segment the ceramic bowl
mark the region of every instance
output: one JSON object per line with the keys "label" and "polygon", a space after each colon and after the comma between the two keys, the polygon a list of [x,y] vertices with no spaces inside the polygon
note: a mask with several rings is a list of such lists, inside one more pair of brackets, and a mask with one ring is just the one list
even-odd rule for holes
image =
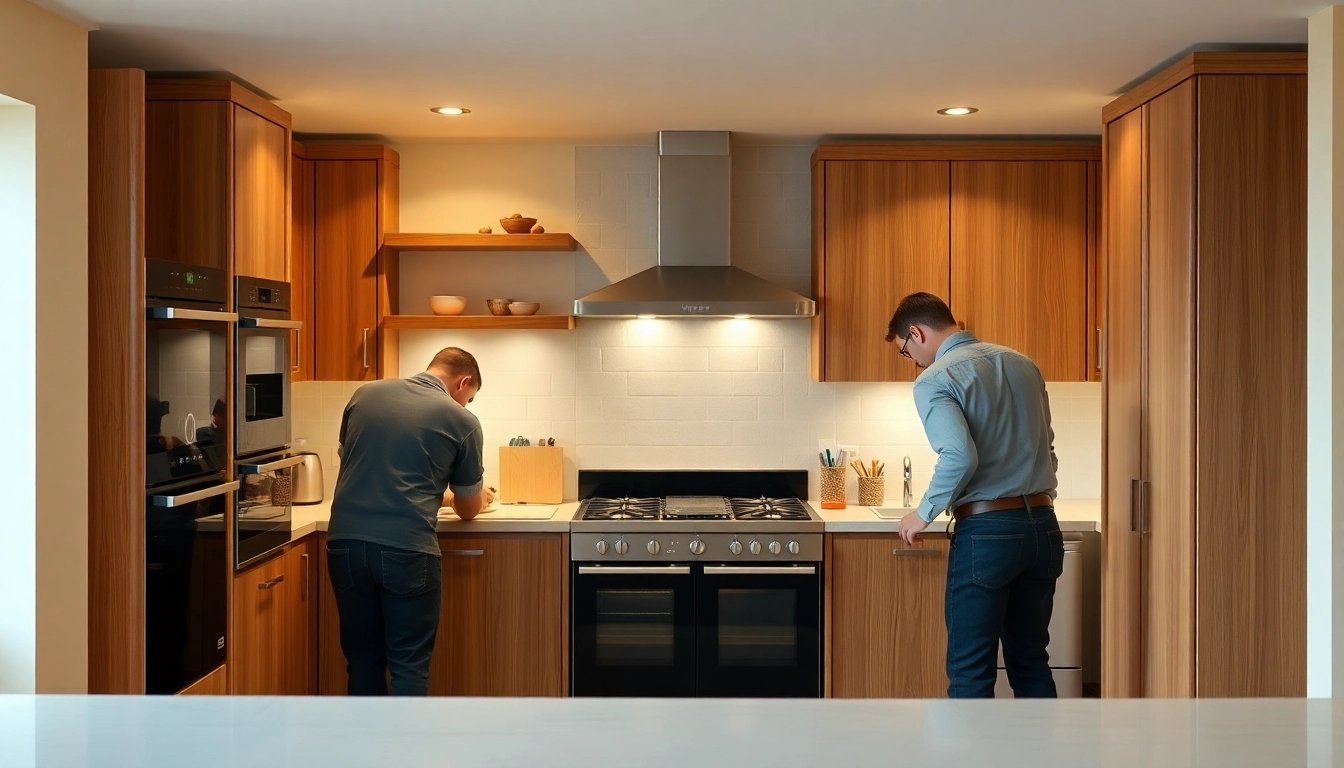
{"label": "ceramic bowl", "polygon": [[525,234],[529,233],[533,225],[537,222],[537,218],[523,217],[514,219],[510,218],[500,219],[500,223],[505,232],[511,234]]}
{"label": "ceramic bowl", "polygon": [[510,299],[486,299],[487,306],[491,314],[497,316],[506,316],[510,314]]}
{"label": "ceramic bowl", "polygon": [[540,303],[534,302],[515,302],[508,303],[509,313],[513,315],[533,315],[537,313],[540,307]]}
{"label": "ceramic bowl", "polygon": [[462,296],[448,295],[435,295],[429,297],[430,308],[433,314],[438,315],[458,315],[462,314],[466,307],[467,302],[466,297]]}

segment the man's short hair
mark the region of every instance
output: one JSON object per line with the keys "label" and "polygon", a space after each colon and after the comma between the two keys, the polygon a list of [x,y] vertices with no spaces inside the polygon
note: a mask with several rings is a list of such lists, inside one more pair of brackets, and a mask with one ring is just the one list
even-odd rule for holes
{"label": "man's short hair", "polygon": [[898,339],[904,339],[912,326],[923,325],[935,331],[941,331],[957,324],[950,309],[944,301],[935,295],[925,292],[918,292],[907,296],[900,302],[888,326],[886,341],[892,342]]}
{"label": "man's short hair", "polygon": [[474,356],[468,352],[456,347],[448,347],[439,351],[432,360],[427,370],[444,372],[454,376],[469,375],[478,388],[483,387],[479,366]]}

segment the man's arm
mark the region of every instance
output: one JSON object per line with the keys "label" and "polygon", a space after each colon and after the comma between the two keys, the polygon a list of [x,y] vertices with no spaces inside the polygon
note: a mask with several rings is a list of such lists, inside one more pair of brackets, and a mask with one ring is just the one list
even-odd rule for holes
{"label": "man's arm", "polygon": [[445,505],[451,505],[459,518],[469,520],[477,516],[486,505],[487,501],[483,494],[484,489],[483,476],[483,440],[479,426],[464,439],[460,445],[448,492],[445,496]]}
{"label": "man's arm", "polygon": [[978,467],[978,454],[959,404],[946,392],[934,384],[922,381],[914,386],[914,398],[930,444],[939,456],[931,481],[924,497],[917,508],[918,516],[927,522],[931,522],[959,497]]}

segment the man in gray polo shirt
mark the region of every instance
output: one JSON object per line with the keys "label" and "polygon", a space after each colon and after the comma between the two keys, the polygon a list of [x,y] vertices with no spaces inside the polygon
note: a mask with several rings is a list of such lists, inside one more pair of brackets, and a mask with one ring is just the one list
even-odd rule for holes
{"label": "man in gray polo shirt", "polygon": [[392,695],[427,695],[430,662],[440,613],[442,581],[436,525],[440,505],[452,506],[461,519],[473,519],[493,498],[492,490],[483,488],[483,444],[480,421],[466,408],[481,387],[480,370],[473,355],[451,346],[438,352],[426,371],[410,378],[375,381],[360,388],[346,407],[340,431],[340,466],[329,527],[327,550],[329,572],[339,613],[341,646],[347,661],[349,695],[387,695],[386,675],[390,672]]}

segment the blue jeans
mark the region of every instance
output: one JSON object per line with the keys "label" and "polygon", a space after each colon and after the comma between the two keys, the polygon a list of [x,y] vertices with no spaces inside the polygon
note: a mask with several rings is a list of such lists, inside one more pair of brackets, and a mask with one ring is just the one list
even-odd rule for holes
{"label": "blue jeans", "polygon": [[1063,538],[1052,507],[991,512],[962,518],[956,525],[951,540],[945,603],[948,643],[946,669],[949,680],[949,698],[993,698],[997,674],[997,653],[1001,639],[1007,676],[1017,698],[1054,698],[1057,694],[1049,666],[1047,647],[1056,581],[1063,569]]}
{"label": "blue jeans", "polygon": [[388,695],[387,679],[390,671],[392,696],[424,696],[428,694],[430,662],[441,610],[442,572],[438,556],[395,549],[364,541],[340,539],[327,543],[328,567],[339,616],[341,647],[347,661],[348,693],[352,696]]}

